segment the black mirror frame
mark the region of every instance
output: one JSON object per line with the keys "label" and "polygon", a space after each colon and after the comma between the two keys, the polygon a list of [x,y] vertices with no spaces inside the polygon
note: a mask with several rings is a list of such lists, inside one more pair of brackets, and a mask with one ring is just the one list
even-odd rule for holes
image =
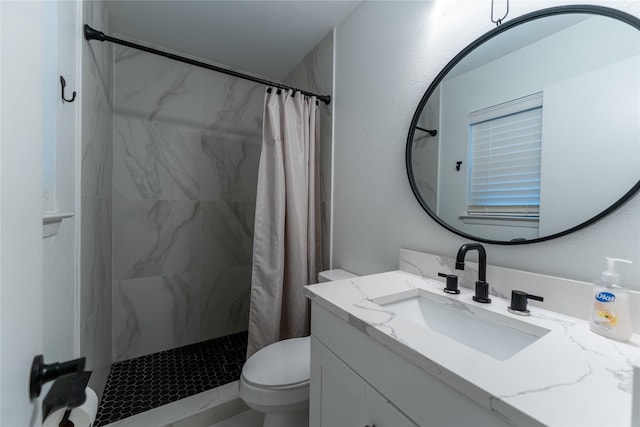
{"label": "black mirror frame", "polygon": [[585,5],[568,5],[548,8],[526,14],[504,23],[473,41],[453,58],[438,74],[430,85],[420,101],[411,122],[406,144],[405,159],[408,178],[413,193],[422,208],[439,224],[446,229],[466,239],[490,244],[507,245],[517,245],[541,242],[564,236],[584,228],[600,220],[613,212],[632,198],[640,189],[640,180],[618,200],[602,212],[586,221],[561,232],[546,236],[528,240],[520,238],[509,241],[505,241],[486,239],[468,234],[451,226],[440,218],[427,204],[420,193],[414,178],[411,160],[414,136],[417,124],[423,110],[428,100],[431,95],[451,69],[476,48],[501,33],[521,24],[548,16],[579,13],[600,15],[616,19],[632,26],[640,31],[640,19],[625,12],[603,6]]}

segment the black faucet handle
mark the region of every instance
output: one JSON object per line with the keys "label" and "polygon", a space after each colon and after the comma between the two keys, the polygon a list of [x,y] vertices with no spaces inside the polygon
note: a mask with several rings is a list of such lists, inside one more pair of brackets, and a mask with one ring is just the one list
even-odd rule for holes
{"label": "black faucet handle", "polygon": [[475,295],[471,298],[475,301],[481,303],[491,303],[491,299],[489,296],[489,284],[484,281],[476,281],[475,286]]}
{"label": "black faucet handle", "polygon": [[458,294],[461,292],[458,288],[458,276],[453,274],[449,274],[441,273],[439,271],[438,276],[441,277],[445,277],[446,279],[446,286],[443,290],[447,293],[454,294]]}
{"label": "black faucet handle", "polygon": [[531,313],[527,308],[527,300],[531,299],[539,301],[543,301],[545,299],[543,297],[526,293],[526,292],[518,290],[513,290],[511,297],[511,305],[507,308],[511,313],[521,315],[528,315]]}

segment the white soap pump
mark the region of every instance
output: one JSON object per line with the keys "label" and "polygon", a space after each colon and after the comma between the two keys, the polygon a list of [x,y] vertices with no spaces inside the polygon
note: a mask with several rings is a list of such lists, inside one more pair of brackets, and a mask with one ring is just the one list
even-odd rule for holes
{"label": "white soap pump", "polygon": [[620,284],[620,276],[615,270],[615,262],[621,262],[632,264],[629,260],[607,257],[605,257],[607,261],[607,270],[603,271],[600,280],[594,282],[593,303],[593,307],[591,313],[590,326],[591,330],[606,337],[621,341],[625,341],[629,339],[632,334],[629,304],[629,295],[628,290]]}

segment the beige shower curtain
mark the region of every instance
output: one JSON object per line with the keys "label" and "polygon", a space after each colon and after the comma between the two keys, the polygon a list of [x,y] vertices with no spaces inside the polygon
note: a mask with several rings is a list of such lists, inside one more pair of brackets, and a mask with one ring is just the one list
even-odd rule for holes
{"label": "beige shower curtain", "polygon": [[303,336],[309,334],[309,305],[303,294],[303,286],[317,281],[317,274],[322,265],[319,189],[319,113],[315,97],[306,97],[292,91],[269,89],[265,95],[262,150],[259,167],[255,219],[252,271],[252,283],[247,358],[263,347],[283,339]]}

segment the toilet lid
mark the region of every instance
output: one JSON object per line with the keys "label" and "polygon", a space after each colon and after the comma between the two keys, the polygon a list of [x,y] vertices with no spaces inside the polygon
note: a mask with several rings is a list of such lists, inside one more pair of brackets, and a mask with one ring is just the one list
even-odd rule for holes
{"label": "toilet lid", "polygon": [[257,387],[278,387],[291,386],[310,381],[310,337],[304,337],[284,340],[270,345],[253,354],[245,364],[242,371],[242,376],[246,382]]}

